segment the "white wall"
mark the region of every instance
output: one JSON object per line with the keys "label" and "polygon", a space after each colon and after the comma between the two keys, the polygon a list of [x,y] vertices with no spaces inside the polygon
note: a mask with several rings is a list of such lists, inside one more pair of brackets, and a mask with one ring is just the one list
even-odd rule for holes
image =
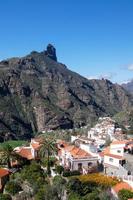
{"label": "white wall", "polygon": [[97,160],[96,159],[92,160],[93,159],[89,159],[87,160],[82,160],[72,161],[72,166],[73,166],[72,170],[78,170],[78,164],[81,163],[82,163],[82,167],[87,168],[88,168],[88,163],[91,162],[94,164],[91,166],[95,165],[93,166],[97,165]]}
{"label": "white wall", "polygon": [[113,154],[121,156],[124,156],[124,146],[126,145],[121,144],[117,145],[113,145],[113,143],[110,147],[110,153]]}
{"label": "white wall", "polygon": [[76,136],[71,136],[71,141],[72,143],[79,137]]}
{"label": "white wall", "polygon": [[119,167],[119,159],[107,156],[106,154],[104,157],[104,163],[107,164],[111,165],[115,167]]}

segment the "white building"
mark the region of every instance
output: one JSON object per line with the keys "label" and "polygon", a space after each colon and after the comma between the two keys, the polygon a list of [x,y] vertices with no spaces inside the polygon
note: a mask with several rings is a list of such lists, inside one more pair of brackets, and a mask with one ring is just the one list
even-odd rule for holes
{"label": "white building", "polygon": [[107,148],[104,153],[104,161],[105,173],[109,174],[107,175],[112,175],[116,176],[118,175],[122,176],[123,175],[127,175],[127,171],[125,170],[123,166],[126,164],[126,160],[124,156],[124,148],[126,145],[128,141],[115,141],[111,143],[110,147]]}
{"label": "white building", "polygon": [[115,139],[116,135],[116,132],[118,136],[119,133],[122,133],[122,131],[119,127],[119,129],[115,127],[115,121],[113,120],[109,117],[102,117],[104,118],[99,118],[98,122],[94,127],[89,130],[91,131],[88,131],[88,138],[90,138],[96,140],[99,145],[105,144],[106,140],[109,139],[112,141]]}
{"label": "white building", "polygon": [[17,147],[13,150],[22,157],[28,159],[28,160],[37,159],[38,157],[38,151],[41,145],[40,144],[40,139],[31,139],[30,145],[28,146]]}
{"label": "white building", "polygon": [[61,165],[65,167],[64,168],[72,170],[70,171],[79,170],[81,173],[86,174],[90,171],[97,167],[98,156],[94,156],[82,149],[73,145],[69,145],[65,143],[61,143],[63,144],[58,145],[59,150],[58,153],[58,158],[60,162]]}

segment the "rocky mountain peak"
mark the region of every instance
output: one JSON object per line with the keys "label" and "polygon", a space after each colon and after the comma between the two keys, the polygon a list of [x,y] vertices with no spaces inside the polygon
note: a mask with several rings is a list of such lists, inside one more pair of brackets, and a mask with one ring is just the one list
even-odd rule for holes
{"label": "rocky mountain peak", "polygon": [[89,80],[70,70],[63,64],[57,62],[56,51],[54,47],[50,44],[47,47],[46,51],[40,52],[33,51],[28,55],[21,58],[13,58],[0,62],[0,141],[7,139],[25,139],[32,137],[32,132],[41,132],[45,130],[66,129],[75,128],[90,124],[90,125],[97,121],[99,117],[112,116],[133,106],[133,101],[132,96],[120,86],[116,84],[114,84],[107,80]]}
{"label": "rocky mountain peak", "polygon": [[56,49],[55,48],[52,44],[48,44],[46,50],[44,51],[46,56],[47,56],[54,60],[55,61],[57,61],[56,53]]}

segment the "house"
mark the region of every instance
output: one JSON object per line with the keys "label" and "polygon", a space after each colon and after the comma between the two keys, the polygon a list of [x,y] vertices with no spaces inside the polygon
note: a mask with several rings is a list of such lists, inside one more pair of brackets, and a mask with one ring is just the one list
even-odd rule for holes
{"label": "house", "polygon": [[38,139],[34,138],[36,139],[31,139],[30,146],[28,146],[16,147],[14,150],[16,153],[22,157],[27,159],[28,160],[38,159],[38,155],[40,147],[41,146],[40,139]]}
{"label": "house", "polygon": [[4,168],[0,168],[0,191],[2,191],[6,183],[9,179],[9,177],[10,171],[8,169]]}
{"label": "house", "polygon": [[125,189],[133,191],[133,189],[128,183],[124,182],[121,182],[112,187],[111,192],[115,198],[116,199],[118,199],[118,194],[120,190]]}
{"label": "house", "polygon": [[129,174],[129,173],[128,169],[125,168],[127,167],[125,167],[127,163],[126,157],[124,151],[125,146],[130,142],[127,140],[121,140],[123,141],[116,140],[118,141],[113,141],[109,147],[105,149],[104,154],[104,165],[105,173],[109,175],[117,176],[121,177],[130,175]]}
{"label": "house", "polygon": [[77,170],[84,174],[90,173],[88,172],[90,171],[97,167],[97,163],[98,159],[96,156],[94,156],[82,149],[73,145],[70,145],[64,142],[60,142],[62,143],[58,143],[58,155],[57,157],[60,163],[60,165],[65,166],[63,167],[72,171]]}
{"label": "house", "polygon": [[98,123],[92,128],[88,131],[88,138],[94,139],[97,143],[97,144],[102,145],[103,145],[108,142],[112,141],[116,139],[120,140],[121,138],[121,141],[124,137],[124,135],[122,129],[117,127],[115,121],[109,117],[102,117],[104,118],[99,118]]}
{"label": "house", "polygon": [[117,167],[119,168],[120,163],[123,166],[125,163],[124,152],[124,148],[126,144],[126,142],[124,141],[114,141],[114,143],[113,141],[108,149],[108,152],[106,149],[106,152],[104,154],[104,162],[105,166],[113,166],[117,168]]}

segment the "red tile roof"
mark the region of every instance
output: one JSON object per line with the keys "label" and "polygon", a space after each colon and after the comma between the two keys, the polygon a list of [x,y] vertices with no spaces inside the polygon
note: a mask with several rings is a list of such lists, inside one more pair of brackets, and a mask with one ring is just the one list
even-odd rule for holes
{"label": "red tile roof", "polygon": [[87,152],[84,150],[83,150],[80,148],[73,146],[69,146],[64,149],[69,152],[73,158],[78,159],[79,157],[79,159],[91,157],[92,155]]}
{"label": "red tile roof", "polygon": [[123,158],[125,157],[117,155],[115,154],[107,153],[103,155],[107,156],[121,160],[125,159]]}
{"label": "red tile roof", "polygon": [[24,158],[27,158],[29,160],[33,159],[32,152],[31,154],[31,149],[29,148],[21,148],[21,150],[17,153]]}
{"label": "red tile roof", "polygon": [[127,189],[133,191],[133,188],[127,183],[125,182],[121,182],[119,183],[113,187],[113,189],[117,194],[120,190],[124,189]]}
{"label": "red tile roof", "polygon": [[112,145],[113,144],[114,145],[125,144],[129,142],[129,140],[117,140],[115,141],[114,141],[110,144]]}
{"label": "red tile roof", "polygon": [[1,178],[10,174],[9,170],[8,169],[0,168],[0,178]]}

